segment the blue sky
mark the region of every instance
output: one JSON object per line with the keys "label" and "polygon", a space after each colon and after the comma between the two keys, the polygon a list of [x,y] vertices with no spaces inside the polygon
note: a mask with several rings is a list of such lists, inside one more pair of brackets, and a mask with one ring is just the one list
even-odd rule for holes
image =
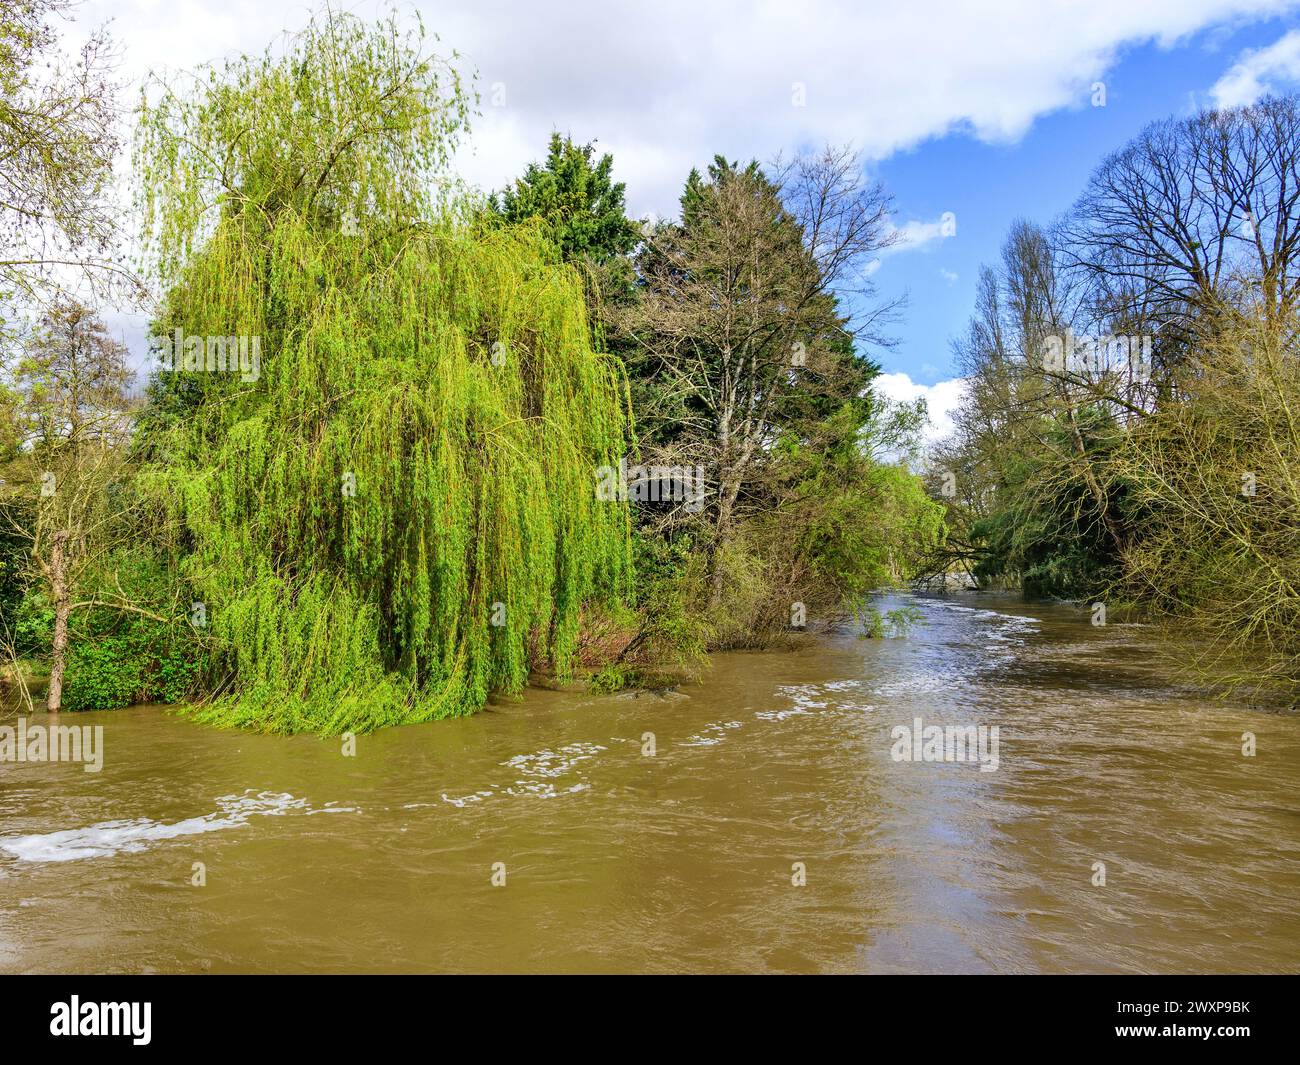
{"label": "blue sky", "polygon": [[[901,341],[896,349],[879,356],[885,370],[906,372],[914,382],[930,385],[953,376],[949,340],[963,332],[972,308],[979,264],[996,262],[1009,224],[1019,216],[1046,223],[1070,207],[1097,164],[1154,120],[1212,105],[1210,91],[1244,51],[1270,46],[1298,24],[1295,17],[1203,32],[1171,49],[1145,44],[1126,50],[1102,79],[1106,88],[1106,106],[1093,107],[1087,92],[1077,106],[1039,118],[1022,138],[1012,143],[984,143],[966,132],[951,133],[890,157],[874,169],[894,195],[900,218],[932,220],[949,210],[956,215],[956,235],[908,253],[888,257],[873,277],[884,294],[908,293],[909,304],[896,334]],[[1288,87],[1284,78],[1275,80],[1276,88]]]}
{"label": "blue sky", "polygon": [[[925,397],[939,422],[961,393],[950,359],[950,341],[965,328],[980,262],[993,262],[1015,217],[1047,222],[1070,205],[1099,161],[1153,120],[1208,104],[1246,104],[1265,91],[1300,89],[1300,0],[907,0],[656,0],[569,0],[550,6],[530,0],[404,0],[396,5],[404,18],[421,16],[440,54],[460,53],[459,67],[482,94],[481,114],[455,158],[456,173],[472,186],[497,190],[544,154],[552,130],[612,152],[634,216],[673,216],[687,172],[718,154],[763,161],[807,147],[852,144],[893,193],[904,245],[882,258],[872,276],[884,294],[910,296],[893,350],[873,353],[885,367],[881,390],[896,398]],[[319,4],[302,0],[83,0],[70,38],[107,18],[123,50],[121,73],[130,97],[149,70],[171,74],[242,52],[259,53],[303,24]],[[120,307],[105,317],[142,360],[147,313]],[[388,8],[388,0],[332,0],[364,18]],[[1092,107],[1093,84],[1105,83],[1105,107]],[[956,235],[941,237],[943,213],[955,216]]]}

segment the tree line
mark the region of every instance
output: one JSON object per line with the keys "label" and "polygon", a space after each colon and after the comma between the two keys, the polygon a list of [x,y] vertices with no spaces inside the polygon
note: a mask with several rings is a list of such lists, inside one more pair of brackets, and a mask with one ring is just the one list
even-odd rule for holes
{"label": "tree line", "polygon": [[981,271],[975,313],[954,354],[968,389],[954,436],[933,454],[928,476],[932,496],[945,504],[949,538],[928,562],[931,575],[964,569],[982,583],[1019,586],[1034,594],[1085,600],[1166,624],[1183,637],[1179,654],[1191,654],[1203,678],[1226,688],[1294,701],[1300,677],[1300,377],[1296,357],[1297,298],[1300,294],[1300,104],[1291,96],[1154,123],[1099,165],[1072,209],[1049,226],[1019,220],[1007,235],[1000,262]]}
{"label": "tree line", "polygon": [[[1292,96],[1156,123],[1099,165],[1072,210],[1051,224],[1014,223],[998,263],[981,270],[975,312],[953,355],[968,388],[955,433],[913,471],[924,408],[885,404],[871,388],[897,307],[879,297],[863,268],[894,240],[889,196],[849,150],[832,147],[767,164],[719,157],[685,177],[676,219],[634,219],[609,155],[555,134],[544,157],[492,196],[462,186],[450,163],[473,120],[473,95],[459,61],[429,52],[420,24],[324,12],[285,48],[149,85],[134,115],[133,211],[119,218],[109,194],[117,145],[113,42],[99,32],[74,59],[57,58],[65,0],[23,0],[0,15],[0,306],[0,650],[21,696],[44,674],[49,710],[175,702],[200,719],[270,731],[340,732],[467,713],[536,679],[581,679],[604,690],[694,675],[711,649],[772,647],[805,628],[857,618],[871,634],[883,629],[869,593],[910,579],[946,583],[956,574],[1169,623],[1215,684],[1293,699],[1300,676],[1297,314],[1297,102]],[[151,339],[172,352],[139,395],[128,360],[97,311],[127,297],[148,300]],[[227,356],[259,351],[256,368]]]}
{"label": "tree line", "polygon": [[[804,627],[862,615],[871,589],[906,578],[943,536],[942,508],[896,456],[914,445],[922,411],[885,405],[870,390],[890,309],[860,282],[862,266],[891,240],[889,196],[838,148],[766,166],[720,158],[685,179],[679,220],[653,224],[629,217],[610,157],[556,135],[545,158],[494,197],[462,187],[449,165],[472,120],[473,98],[458,60],[429,53],[419,24],[325,12],[278,52],[237,58],[174,83],[151,82],[136,112],[131,221],[114,225],[105,199],[113,160],[111,46],[105,38],[71,70],[40,71],[63,0],[26,0],[0,26],[0,124],[17,131],[19,114],[64,114],[79,92],[83,128],[33,121],[21,135],[55,140],[0,158],[0,183],[64,198],[29,216],[8,202],[3,303],[35,310],[6,318],[0,630],[12,677],[44,667],[49,710],[174,701],[202,720],[272,731],[342,732],[466,713],[539,677],[582,678],[605,690],[690,674],[712,648],[766,646]],[[69,269],[101,294],[116,285],[150,295],[150,338],[173,349],[141,398],[130,393],[127,354],[66,279]],[[611,499],[595,491],[603,471],[633,469],[641,479]],[[48,262],[16,250],[48,229],[66,248]],[[645,491],[665,469],[687,479],[689,491]],[[222,358],[232,345],[261,352],[257,369]],[[143,251],[129,270],[112,253],[130,236]]]}

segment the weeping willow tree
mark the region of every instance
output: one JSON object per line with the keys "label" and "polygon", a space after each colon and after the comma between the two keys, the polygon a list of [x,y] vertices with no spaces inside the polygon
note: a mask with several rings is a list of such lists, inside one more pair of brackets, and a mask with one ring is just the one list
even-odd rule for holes
{"label": "weeping willow tree", "polygon": [[[141,104],[136,169],[149,266],[166,296],[155,334],[184,339],[172,372],[160,374],[141,430],[152,481],[177,510],[184,562],[217,667],[208,697],[192,712],[205,721],[275,731],[353,732],[473,712],[495,691],[517,691],[538,664],[567,673],[586,606],[624,599],[631,584],[627,505],[596,499],[594,471],[624,454],[629,430],[624,379],[616,359],[593,349],[580,280],[534,230],[479,226],[443,175],[470,108],[456,67],[424,53],[423,30],[328,13],[275,53],[230,62],[181,89],[155,84]],[[216,369],[242,339],[248,354]]]}

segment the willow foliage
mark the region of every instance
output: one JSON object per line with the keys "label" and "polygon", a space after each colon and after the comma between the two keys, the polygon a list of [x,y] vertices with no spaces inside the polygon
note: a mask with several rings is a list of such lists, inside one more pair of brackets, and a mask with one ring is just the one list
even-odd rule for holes
{"label": "willow foliage", "polygon": [[539,660],[567,671],[585,603],[625,596],[631,580],[626,505],[596,499],[594,470],[624,453],[629,429],[620,367],[592,348],[580,280],[532,229],[478,227],[433,194],[467,110],[455,71],[427,58],[394,22],[373,28],[343,15],[306,30],[279,58],[237,61],[185,96],[171,91],[143,107],[137,165],[153,269],[169,289],[159,334],[259,337],[261,359],[256,374],[174,374],[154,391],[172,414],[154,426],[155,478],[184,520],[187,576],[203,604],[219,671],[201,719],[274,731],[356,731],[472,712],[495,690],[516,691]]}
{"label": "willow foliage", "polygon": [[1258,309],[1254,314],[1233,314],[1211,331],[1177,371],[1177,393],[1135,427],[1115,460],[1131,483],[1142,522],[1141,534],[1127,554],[1121,594],[1145,601],[1181,630],[1203,637],[1191,650],[1193,667],[1215,686],[1270,701],[1277,695],[1289,705],[1300,706],[1300,447],[1300,362],[1297,358],[1297,324],[1293,318],[1273,319]]}

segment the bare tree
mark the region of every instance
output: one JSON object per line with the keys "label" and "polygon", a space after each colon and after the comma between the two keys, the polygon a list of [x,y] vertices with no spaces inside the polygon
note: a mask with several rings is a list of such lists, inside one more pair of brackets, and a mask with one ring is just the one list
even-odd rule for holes
{"label": "bare tree", "polygon": [[889,220],[889,199],[880,185],[864,181],[859,161],[848,149],[827,149],[821,154],[775,165],[767,175],[755,163],[743,168],[718,157],[705,180],[693,172],[686,188],[681,224],[663,225],[648,236],[637,264],[644,295],[620,322],[640,349],[639,358],[671,397],[676,427],[665,447],[675,460],[703,464],[710,478],[711,597],[716,604],[723,579],[718,559],[732,535],[737,502],[778,432],[829,398],[859,395],[869,378],[864,361],[855,357],[854,340],[876,341],[893,305],[867,305],[855,322],[841,312],[835,294],[850,291],[865,301],[875,295],[863,266],[895,239]]}
{"label": "bare tree", "polygon": [[76,611],[101,605],[166,621],[166,617],[130,599],[112,567],[116,552],[140,541],[142,502],[128,491],[129,472],[124,461],[128,409],[123,390],[129,377],[125,348],[111,339],[99,318],[83,305],[61,298],[53,304],[29,340],[15,376],[15,389],[21,400],[19,426],[27,447],[5,468],[6,494],[18,493],[20,500],[5,499],[0,512],[12,532],[28,546],[29,570],[25,582],[43,591],[54,614],[47,710],[59,711],[69,647],[69,621]]}
{"label": "bare tree", "polygon": [[19,426],[28,443],[39,451],[62,446],[76,448],[92,438],[123,442],[129,429],[124,394],[132,375],[127,363],[127,349],[111,337],[101,319],[87,305],[61,296],[48,307],[35,330],[27,337],[22,357],[13,376],[22,403]]}
{"label": "bare tree", "polygon": [[1250,107],[1204,112],[1186,119],[1158,121],[1099,167],[1065,225],[1060,246],[1070,265],[1085,271],[1099,292],[1109,295],[1112,313],[1147,323],[1152,330],[1168,329],[1172,337],[1186,332],[1195,316],[1228,306],[1257,305],[1267,323],[1290,321],[1300,293],[1300,106],[1295,97],[1267,98]]}
{"label": "bare tree", "polygon": [[115,213],[111,204],[112,164],[118,148],[114,45],[103,26],[92,32],[77,57],[67,60],[58,48],[55,22],[77,5],[71,0],[10,0],[0,12],[0,298],[34,300],[59,290],[71,275],[96,280],[124,279],[136,288],[131,274],[111,252]]}

